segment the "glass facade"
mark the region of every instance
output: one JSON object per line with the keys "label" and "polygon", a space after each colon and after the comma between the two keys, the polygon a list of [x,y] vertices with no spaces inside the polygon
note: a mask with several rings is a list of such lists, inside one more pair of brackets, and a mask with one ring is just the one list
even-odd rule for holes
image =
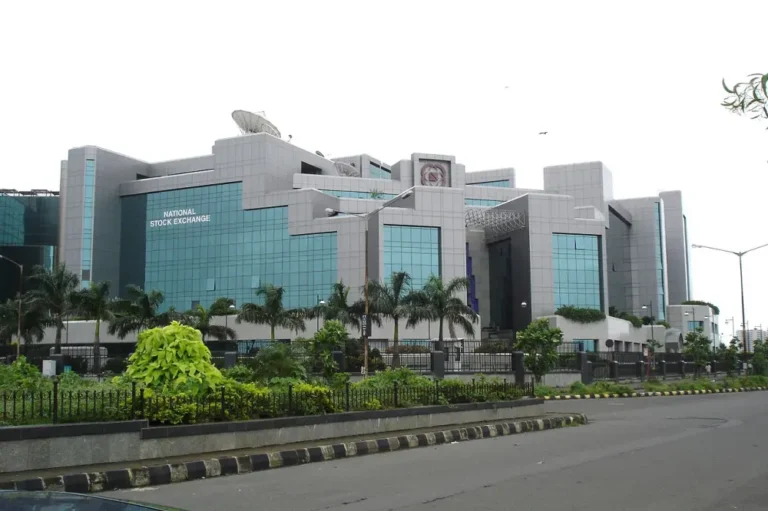
{"label": "glass facade", "polygon": [[589,352],[593,352],[597,351],[596,348],[596,344],[594,339],[574,339],[573,342],[578,344],[579,351]]}
{"label": "glass facade", "polygon": [[13,246],[24,245],[25,229],[24,219],[25,207],[18,197],[14,196],[0,195],[0,245]]}
{"label": "glass facade", "polygon": [[[0,194],[0,254],[23,266],[26,274],[35,266],[42,266],[51,270],[55,263],[58,240],[60,198],[55,195],[45,195],[32,192],[14,192],[14,194]],[[17,266],[0,260],[0,301],[4,301],[15,296],[19,289],[19,272]],[[32,283],[24,280],[23,289],[28,288]]]}
{"label": "glass facade", "polygon": [[387,200],[392,199],[398,195],[395,194],[385,193],[372,190],[368,192],[362,191],[331,190],[323,189],[322,192],[336,197],[343,198],[379,200]]}
{"label": "glass facade", "polygon": [[602,251],[600,236],[590,235],[564,234],[553,234],[553,263],[555,298],[555,309],[566,305],[603,310],[603,295],[601,255]]}
{"label": "glass facade", "polygon": [[387,169],[382,167],[375,163],[370,162],[369,170],[370,174],[370,178],[377,179],[391,180],[391,172]]}
{"label": "glass facade", "polygon": [[285,287],[284,306],[290,308],[314,306],[318,296],[326,296],[337,279],[337,232],[302,235],[290,235],[288,231],[288,206],[249,210],[242,210],[242,183],[227,184],[177,190],[122,198],[121,289],[131,283],[142,285],[144,289],[161,291],[165,294],[164,310],[172,306],[179,310],[188,310],[195,301],[206,307],[218,297],[230,297],[238,304],[257,301],[255,290],[265,284]]}
{"label": "glass facade", "polygon": [[658,320],[666,320],[665,308],[666,296],[664,278],[664,253],[665,249],[664,244],[664,234],[662,226],[662,222],[661,203],[656,202],[654,210],[655,242],[655,254],[656,272],[657,290],[655,303],[658,304],[657,317]]}
{"label": "glass facade", "polygon": [[486,199],[479,199],[465,198],[465,206],[488,207],[492,207],[501,204],[506,201]]}
{"label": "glass facade", "polygon": [[388,281],[393,272],[405,271],[410,275],[412,288],[421,288],[426,282],[430,275],[440,276],[441,272],[440,263],[440,228],[396,225],[384,225],[384,276]]}
{"label": "glass facade", "polygon": [[467,186],[478,186],[493,187],[506,188],[510,188],[510,180],[495,180],[493,181],[482,182],[476,183],[467,183],[466,187]]}
{"label": "glass facade", "polygon": [[688,331],[694,331],[698,329],[702,329],[703,331],[704,326],[704,322],[702,321],[688,321]]}
{"label": "glass facade", "polygon": [[90,284],[90,280],[92,257],[93,229],[94,193],[95,189],[95,161],[92,159],[87,159],[85,165],[83,208],[83,230],[81,256],[81,286],[86,289]]}

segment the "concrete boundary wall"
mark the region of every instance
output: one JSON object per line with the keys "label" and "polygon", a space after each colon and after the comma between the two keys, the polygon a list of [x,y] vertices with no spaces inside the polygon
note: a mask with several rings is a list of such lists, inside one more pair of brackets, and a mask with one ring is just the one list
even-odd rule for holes
{"label": "concrete boundary wall", "polygon": [[[476,403],[298,417],[194,425],[146,427],[146,421],[132,421],[120,429],[119,423],[55,425],[7,428],[0,428],[0,473],[71,467],[109,463],[146,461],[161,458],[312,441],[472,423],[488,422],[534,416],[543,413],[543,399],[523,399],[518,401],[487,403]],[[95,428],[78,434],[78,427],[85,428],[99,425],[103,430]]]}

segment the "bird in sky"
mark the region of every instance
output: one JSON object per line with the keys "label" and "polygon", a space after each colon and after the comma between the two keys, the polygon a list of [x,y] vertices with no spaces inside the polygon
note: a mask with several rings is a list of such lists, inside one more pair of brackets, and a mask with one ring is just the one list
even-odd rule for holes
{"label": "bird in sky", "polygon": [[541,131],[543,132],[539,132],[539,135],[546,135],[549,133],[546,131]]}

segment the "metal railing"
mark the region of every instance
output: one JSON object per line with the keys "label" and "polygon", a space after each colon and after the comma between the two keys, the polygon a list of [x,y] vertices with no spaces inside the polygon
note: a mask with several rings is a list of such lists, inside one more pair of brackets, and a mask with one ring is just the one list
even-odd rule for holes
{"label": "metal railing", "polygon": [[210,422],[313,415],[344,412],[445,404],[514,400],[533,395],[533,387],[530,383],[518,386],[510,382],[481,383],[435,380],[433,385],[406,386],[396,382],[387,388],[356,388],[348,383],[342,388],[329,390],[296,391],[291,384],[280,390],[265,390],[254,393],[238,393],[223,386],[203,396],[158,396],[134,384],[128,389],[109,391],[73,390],[61,389],[56,380],[51,391],[0,391],[0,425],[113,421],[147,419],[151,425]]}

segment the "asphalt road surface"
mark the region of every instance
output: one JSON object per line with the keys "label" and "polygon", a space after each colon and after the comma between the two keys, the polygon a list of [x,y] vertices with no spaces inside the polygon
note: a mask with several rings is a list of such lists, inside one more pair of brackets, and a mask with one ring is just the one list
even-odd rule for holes
{"label": "asphalt road surface", "polygon": [[759,510],[768,508],[768,391],[739,394],[557,402],[547,403],[549,411],[586,412],[592,424],[585,426],[403,451],[171,485],[110,493],[115,497],[180,507],[189,510],[241,510],[320,511],[407,510],[411,511],[528,510]]}

